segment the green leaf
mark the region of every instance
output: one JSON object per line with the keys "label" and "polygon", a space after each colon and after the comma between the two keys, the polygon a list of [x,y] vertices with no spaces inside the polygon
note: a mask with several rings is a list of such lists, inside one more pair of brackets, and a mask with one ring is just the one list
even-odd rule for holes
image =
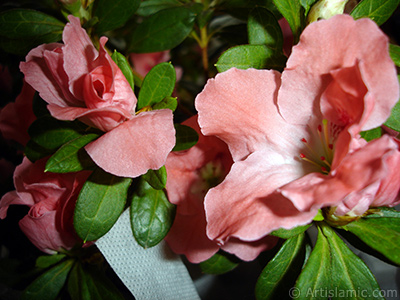
{"label": "green leaf", "polygon": [[371,248],[381,253],[390,260],[400,266],[400,218],[390,218],[382,217],[378,218],[362,218],[356,221],[350,223],[343,227],[345,229],[355,235]]}
{"label": "green leaf", "polygon": [[293,34],[295,44],[298,40],[303,27],[303,22],[302,15],[303,17],[302,9],[303,9],[301,5],[300,0],[272,0],[282,15],[288,22]]}
{"label": "green leaf", "polygon": [[36,267],[42,268],[45,269],[55,264],[56,264],[65,258],[67,256],[64,254],[53,254],[55,255],[51,255],[39,256],[36,261]]}
{"label": "green leaf", "polygon": [[141,179],[132,199],[130,210],[131,223],[133,234],[138,244],[145,248],[153,247],[154,246],[161,242],[168,232],[173,222],[175,214],[175,206],[169,202],[165,193],[164,190],[157,190],[152,188],[145,180]]}
{"label": "green leaf", "polygon": [[170,109],[173,111],[175,111],[177,107],[178,103],[177,102],[177,98],[175,97],[166,97],[161,101],[152,106],[152,107],[154,110],[163,109]]}
{"label": "green leaf", "polygon": [[260,275],[256,284],[255,292],[257,300],[278,299],[282,299],[282,295],[289,295],[289,290],[293,285],[297,277],[300,272],[305,259],[306,251],[305,234],[300,234],[285,241],[285,242],[273,259],[269,262]]}
{"label": "green leaf", "polygon": [[72,299],[77,300],[89,300],[93,299],[100,300],[121,300],[125,299],[113,283],[105,276],[101,270],[97,270],[95,267],[88,265],[83,265],[79,262],[74,265],[74,266],[70,273],[68,280],[68,291]]}
{"label": "green leaf", "polygon": [[95,165],[83,147],[100,136],[97,134],[89,134],[87,135],[80,136],[66,143],[57,150],[54,155],[50,157],[46,164],[45,172],[63,173],[76,172],[93,167],[96,166]]}
{"label": "green leaf", "polygon": [[[394,107],[392,109],[391,114],[384,124],[386,126],[396,131],[400,131],[400,101],[398,101]],[[398,75],[398,78],[400,82],[400,75]]]}
{"label": "green leaf", "polygon": [[176,73],[174,67],[169,63],[161,63],[152,68],[147,74],[144,79],[139,93],[137,105],[138,110],[146,106],[151,106],[162,101],[166,97],[171,95],[174,89],[175,85],[176,77]]}
{"label": "green leaf", "polygon": [[44,299],[49,300],[56,299],[59,293],[63,287],[66,281],[68,275],[74,263],[73,259],[63,261],[44,273],[40,276],[32,283],[25,289],[22,295],[21,300],[42,300]]}
{"label": "green leaf", "polygon": [[178,45],[188,36],[192,29],[195,21],[196,14],[189,9],[184,7],[174,7],[167,9],[161,10],[147,18],[137,26],[131,38],[131,42],[129,47],[128,52],[142,53],[151,52],[157,52],[172,49]]}
{"label": "green leaf", "polygon": [[366,141],[370,141],[374,139],[376,139],[382,136],[382,131],[381,127],[379,127],[366,131],[364,131],[360,133],[361,137],[365,139]]}
{"label": "green leaf", "polygon": [[94,12],[94,17],[97,17],[99,21],[96,27],[96,32],[101,33],[115,29],[123,26],[136,11],[139,8],[140,2],[139,0],[115,0],[111,1],[107,0],[97,0]]}
{"label": "green leaf", "polygon": [[390,56],[397,67],[400,67],[400,46],[392,44],[389,44],[389,52]]}
{"label": "green leaf", "polygon": [[167,174],[165,166],[162,166],[160,169],[156,170],[149,169],[147,173],[141,176],[146,180],[146,182],[150,184],[152,188],[159,190],[160,190],[164,189],[167,181]]}
{"label": "green leaf", "polygon": [[211,258],[210,258],[200,263],[199,265],[203,273],[217,275],[226,273],[232,270],[238,266],[239,264],[235,258],[230,256],[225,253],[216,252]]}
{"label": "green leaf", "polygon": [[113,60],[121,70],[131,87],[132,89],[133,91],[134,89],[134,77],[131,66],[130,65],[125,56],[115,50],[112,56],[112,58]]}
{"label": "green leaf", "polygon": [[329,298],[333,300],[346,299],[351,300],[360,299],[383,299],[380,295],[380,288],[372,273],[359,257],[354,254],[348,247],[335,233],[330,227],[320,222],[317,243],[296,283],[296,292],[299,296],[295,299],[318,299],[331,297]]}
{"label": "green leaf", "polygon": [[273,14],[268,10],[262,7],[256,7],[251,13],[249,17],[248,26],[249,44],[256,45],[266,45],[270,48],[277,52],[281,52],[283,47],[283,36],[282,31],[278,22]]}
{"label": "green leaf", "polygon": [[306,17],[311,7],[317,0],[300,0],[300,2],[305,11],[305,14],[304,14]]}
{"label": "green leaf", "polygon": [[177,0],[149,0],[145,1],[142,1],[138,10],[137,9],[137,14],[144,17],[149,16],[156,13],[161,10],[174,7],[181,6],[183,6],[181,2]]}
{"label": "green leaf", "polygon": [[40,146],[49,150],[53,150],[58,148],[67,142],[76,138],[82,135],[82,133],[86,130],[87,126],[82,123],[78,121],[60,121],[48,115],[37,119],[31,125],[28,130],[31,140]]}
{"label": "green leaf", "polygon": [[271,235],[279,237],[279,238],[288,239],[303,233],[304,232],[310,227],[311,227],[312,224],[306,224],[308,225],[299,226],[292,229],[285,229],[281,228],[271,232]]}
{"label": "green leaf", "polygon": [[41,44],[60,41],[62,37],[62,32],[65,24],[57,19],[53,17],[38,11],[25,9],[12,9],[0,13],[0,47],[5,51],[12,54],[25,55],[33,48]]}
{"label": "green leaf", "polygon": [[131,178],[125,178],[117,177],[106,172],[99,168],[97,168],[84,184],[77,200],[74,216],[74,226],[77,233],[84,242],[96,240],[108,232],[115,223],[123,211],[126,202],[128,189],[131,182]]}
{"label": "green leaf", "polygon": [[371,214],[369,214],[362,218],[365,218],[363,219],[376,218],[400,218],[400,211],[396,210],[395,208],[385,207],[375,207],[377,208],[373,208],[368,211]]}
{"label": "green leaf", "polygon": [[28,159],[32,162],[34,162],[40,159],[50,155],[54,153],[57,149],[49,149],[42,147],[33,141],[29,140],[25,147],[24,152],[24,153]]}
{"label": "green leaf", "polygon": [[378,1],[374,0],[363,0],[354,8],[350,14],[355,20],[362,18],[369,18],[376,22],[379,26],[383,24],[393,13],[399,4],[400,0],[382,0]]}
{"label": "green leaf", "polygon": [[199,136],[197,132],[192,128],[188,126],[179,124],[174,124],[176,132],[176,143],[172,151],[180,151],[185,150],[190,148],[196,144],[199,138]]}
{"label": "green leaf", "polygon": [[274,51],[274,50],[264,45],[240,45],[231,48],[224,52],[219,58],[215,66],[219,72],[223,72],[233,67],[240,69],[256,68],[257,69],[271,69],[282,70],[285,65],[286,61],[286,57],[282,56],[277,56]]}

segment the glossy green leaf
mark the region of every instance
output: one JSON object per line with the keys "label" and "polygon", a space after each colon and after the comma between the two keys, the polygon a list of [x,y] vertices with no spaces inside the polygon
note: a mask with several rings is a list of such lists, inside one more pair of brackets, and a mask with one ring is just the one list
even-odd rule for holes
{"label": "glossy green leaf", "polygon": [[138,10],[137,9],[137,14],[144,17],[149,16],[156,13],[161,10],[174,7],[181,6],[183,6],[181,2],[177,0],[149,0],[145,1],[142,1]]}
{"label": "glossy green leaf", "polygon": [[130,211],[130,215],[133,234],[138,244],[145,248],[153,247],[163,240],[172,225],[175,214],[175,206],[169,202],[164,190],[157,190],[152,188],[145,180],[141,179],[133,196]]}
{"label": "glossy green leaf", "polygon": [[210,258],[200,263],[199,265],[203,273],[217,275],[226,273],[232,270],[238,266],[239,264],[238,260],[224,253],[217,252]]}
{"label": "glossy green leaf", "polygon": [[174,89],[175,85],[176,77],[176,73],[174,67],[169,63],[161,63],[152,68],[145,77],[142,83],[138,98],[137,107],[138,110],[146,106],[151,106],[162,101],[166,97],[171,95]]}
{"label": "glossy green leaf", "polygon": [[161,10],[147,18],[136,28],[131,38],[131,42],[128,51],[137,53],[156,52],[172,49],[178,45],[188,36],[192,29],[195,21],[196,14],[189,9],[184,7],[175,7],[172,8]]}
{"label": "glossy green leaf", "polygon": [[96,32],[101,33],[118,28],[124,25],[135,12],[139,8],[140,2],[139,0],[111,0],[113,1],[105,0],[96,0],[95,4],[94,17],[97,17],[99,21],[96,27]]}
{"label": "glossy green leaf", "polygon": [[369,214],[362,218],[365,218],[363,219],[378,218],[400,218],[400,211],[396,210],[395,208],[385,207],[376,207],[369,210]]}
{"label": "glossy green leaf", "polygon": [[48,255],[40,256],[36,259],[36,267],[37,267],[45,269],[51,266],[56,264],[65,258],[67,256],[64,254],[56,254],[52,255]]}
{"label": "glossy green leaf", "polygon": [[97,134],[89,134],[80,136],[68,142],[59,148],[49,159],[46,164],[45,172],[63,173],[76,172],[86,169],[95,167],[95,165],[83,147],[100,136]]}
{"label": "glossy green leaf", "polygon": [[294,37],[294,41],[296,44],[298,40],[303,27],[303,8],[301,5],[300,0],[273,0],[274,3],[279,11],[282,15],[288,22]]}
{"label": "glossy green leaf", "polygon": [[299,226],[292,229],[285,229],[281,228],[271,232],[271,235],[277,236],[277,237],[285,239],[289,239],[290,238],[298,235],[306,231],[312,224],[306,224],[308,225]]}
{"label": "glossy green leaf", "polygon": [[32,162],[34,162],[40,159],[50,155],[54,153],[57,149],[49,149],[42,147],[33,141],[29,140],[24,149],[24,153],[28,159]]}
{"label": "glossy green leaf", "polygon": [[12,9],[0,13],[0,47],[5,51],[12,54],[25,55],[33,48],[41,44],[60,41],[62,37],[62,32],[65,24],[57,19],[44,13],[38,11],[25,9]]}
{"label": "glossy green leaf", "polygon": [[295,291],[298,295],[297,299],[324,299],[329,297],[333,300],[346,299],[350,300],[367,299],[384,299],[379,295],[380,288],[371,272],[361,259],[352,252],[348,247],[335,233],[329,226],[322,224],[318,229],[318,237],[317,242],[305,266],[296,283]]}
{"label": "glossy green leaf", "polygon": [[378,25],[382,25],[393,13],[399,4],[400,0],[378,0],[380,1],[372,0],[363,0],[354,8],[350,14],[355,20],[362,18],[369,18],[376,22]]}
{"label": "glossy green leaf", "polygon": [[400,46],[392,44],[389,44],[389,52],[390,56],[397,67],[400,67]]}
{"label": "glossy green leaf", "polygon": [[350,223],[343,227],[345,229],[355,235],[371,248],[381,253],[395,264],[400,265],[400,218],[391,218],[382,217],[378,218],[363,218]]}
{"label": "glossy green leaf", "polygon": [[172,151],[180,151],[185,150],[190,148],[196,144],[199,138],[199,136],[197,132],[192,128],[188,126],[179,124],[174,124],[176,132],[176,143]]}
{"label": "glossy green leaf", "polygon": [[360,133],[361,137],[365,139],[366,141],[370,141],[374,139],[376,139],[382,136],[382,131],[381,127],[379,127],[366,131],[364,131]]}
{"label": "glossy green leaf", "polygon": [[82,135],[85,130],[86,130],[87,126],[80,122],[76,121],[73,122],[69,121],[62,121],[55,119],[50,116],[44,116],[34,121],[30,127],[29,126],[28,132],[32,140],[39,145],[47,149],[56,149],[58,148],[67,142],[76,138]]}
{"label": "glossy green leaf", "polygon": [[105,276],[101,270],[97,270],[96,268],[89,265],[83,265],[79,262],[74,265],[74,266],[70,273],[68,280],[68,291],[72,299],[77,300],[89,300],[93,299],[100,300],[121,300],[125,299],[123,296],[113,283]]}
{"label": "glossy green leaf", "polygon": [[289,290],[293,285],[297,277],[300,272],[305,258],[306,251],[305,234],[300,234],[285,241],[285,242],[272,260],[267,265],[263,270],[258,279],[256,285],[255,292],[257,300],[277,299],[281,299],[282,295],[289,296]]}
{"label": "glossy green leaf", "polygon": [[131,178],[125,178],[117,177],[106,172],[99,168],[97,168],[84,184],[77,200],[74,216],[74,226],[77,233],[85,242],[96,240],[108,232],[115,223],[123,211],[127,198],[128,188],[131,182]]}
{"label": "glossy green leaf", "polygon": [[[391,114],[384,124],[386,126],[393,130],[398,131],[400,132],[400,101],[398,101],[394,107],[392,109]],[[400,82],[400,75],[398,75],[398,78]]]}
{"label": "glossy green leaf", "polygon": [[49,300],[56,299],[59,293],[63,287],[66,281],[68,275],[75,261],[71,259],[62,262],[53,267],[41,275],[32,283],[25,289],[20,299],[23,300],[42,300],[44,299]]}
{"label": "glossy green leaf", "polygon": [[262,7],[257,7],[250,13],[248,24],[248,28],[249,44],[256,45],[266,45],[270,48],[277,52],[281,52],[283,47],[283,36],[282,31],[278,22],[273,14],[268,10]]}
{"label": "glossy green leaf", "polygon": [[177,98],[175,97],[166,97],[161,101],[152,106],[152,107],[154,110],[161,109],[170,109],[173,111],[175,111],[177,107],[178,103],[177,102]]}
{"label": "glossy green leaf", "polygon": [[153,188],[159,190],[164,189],[167,181],[167,174],[165,166],[162,166],[160,169],[156,170],[149,169],[147,173],[143,175],[142,176],[145,181]]}
{"label": "glossy green leaf", "polygon": [[125,56],[115,50],[112,56],[113,61],[114,61],[121,70],[131,87],[133,91],[134,89],[134,77],[131,66]]}
{"label": "glossy green leaf", "polygon": [[219,58],[215,66],[219,72],[223,72],[233,67],[240,69],[256,68],[257,69],[271,69],[282,70],[286,63],[286,59],[283,55],[279,56],[275,54],[274,50],[264,45],[240,45],[231,48],[224,52]]}

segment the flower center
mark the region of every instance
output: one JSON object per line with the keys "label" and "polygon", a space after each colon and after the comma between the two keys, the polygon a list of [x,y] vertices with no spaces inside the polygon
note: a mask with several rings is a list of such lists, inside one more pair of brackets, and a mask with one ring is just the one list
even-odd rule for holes
{"label": "flower center", "polygon": [[339,131],[334,126],[328,127],[328,122],[325,118],[317,127],[317,134],[314,139],[314,143],[310,143],[304,138],[300,139],[305,146],[304,151],[299,155],[300,159],[317,167],[319,171],[327,175],[330,171],[333,158],[335,136],[336,137]]}
{"label": "flower center", "polygon": [[208,163],[197,171],[199,175],[199,180],[191,186],[191,192],[194,194],[200,194],[204,196],[210,188],[217,186],[224,178],[224,172],[223,167],[221,161],[217,160],[218,161],[212,161]]}

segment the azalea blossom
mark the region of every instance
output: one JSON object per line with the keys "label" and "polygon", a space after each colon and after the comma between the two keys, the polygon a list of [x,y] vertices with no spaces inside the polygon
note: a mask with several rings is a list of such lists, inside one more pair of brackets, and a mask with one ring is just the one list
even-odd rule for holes
{"label": "azalea blossom", "polygon": [[299,44],[294,47],[283,74],[273,70],[245,70],[231,69],[208,81],[204,89],[196,98],[196,107],[199,113],[199,124],[204,135],[216,135],[228,144],[234,163],[229,173],[223,182],[209,191],[205,198],[208,237],[224,244],[232,237],[247,241],[257,240],[279,228],[289,229],[310,222],[321,208],[332,208],[337,215],[361,215],[371,206],[395,206],[399,201],[399,178],[400,156],[398,140],[388,135],[368,143],[360,137],[360,132],[380,126],[389,116],[392,108],[399,98],[399,86],[394,65],[388,53],[388,39],[370,19],[354,20],[348,15],[337,15],[327,20],[323,20],[310,24],[301,35]]}
{"label": "azalea blossom", "polygon": [[28,238],[38,249],[49,254],[52,254],[63,249],[68,250],[82,242],[75,232],[73,226],[73,216],[76,200],[84,182],[92,172],[86,171],[62,174],[44,173],[46,159],[42,159],[32,164],[27,158],[24,158],[22,163],[17,167],[14,173],[14,183],[16,190],[9,192],[2,197],[0,201],[0,219],[5,219],[9,205],[25,205],[30,207],[28,214],[20,220],[19,225],[21,229]]}
{"label": "azalea blossom", "polygon": [[135,111],[137,100],[129,84],[121,71],[107,52],[105,46],[107,38],[101,36],[99,52],[94,46],[85,30],[81,27],[79,18],[69,16],[70,23],[66,24],[63,33],[64,44],[56,43],[42,45],[30,51],[26,58],[26,62],[20,63],[20,69],[24,73],[26,82],[32,86],[48,104],[48,108],[52,116],[60,120],[73,120],[77,119],[106,133],[98,139],[87,145],[85,149],[96,164],[106,171],[118,176],[135,177],[145,173],[149,169],[158,169],[164,164],[167,156],[175,144],[175,131],[173,126],[172,111],[167,109],[154,111],[144,111],[136,115]]}
{"label": "azalea blossom", "polygon": [[[222,247],[215,242],[209,239],[206,234],[206,220],[203,202],[207,191],[221,182],[228,172],[233,162],[226,144],[216,137],[206,137],[201,134],[197,121],[197,116],[193,116],[181,124],[192,127],[199,133],[199,140],[196,145],[187,150],[178,152],[171,152],[167,158],[166,167],[168,176],[166,188],[169,201],[177,206],[175,220],[168,234],[165,239],[175,253],[184,254],[191,263],[198,263],[209,258]],[[250,243],[231,239],[222,249],[239,257],[244,260],[254,260],[261,252],[276,245],[277,238],[269,236],[259,241]]]}

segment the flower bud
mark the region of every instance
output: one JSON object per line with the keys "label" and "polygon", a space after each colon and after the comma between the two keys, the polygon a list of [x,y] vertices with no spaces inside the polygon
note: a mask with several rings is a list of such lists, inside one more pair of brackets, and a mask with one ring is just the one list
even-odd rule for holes
{"label": "flower bud", "polygon": [[307,17],[307,24],[311,23],[320,19],[328,19],[333,16],[337,14],[342,14],[348,1],[349,0],[320,0],[313,5]]}

